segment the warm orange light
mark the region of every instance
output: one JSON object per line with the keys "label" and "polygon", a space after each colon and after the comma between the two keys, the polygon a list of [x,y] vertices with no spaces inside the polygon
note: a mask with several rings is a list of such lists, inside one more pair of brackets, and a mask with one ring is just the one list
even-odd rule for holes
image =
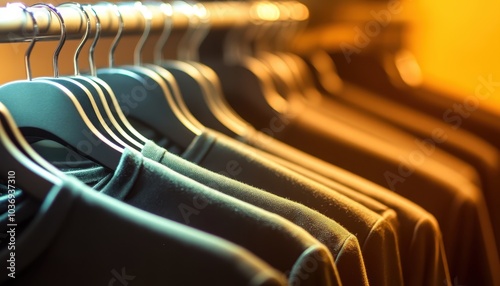
{"label": "warm orange light", "polygon": [[[426,81],[440,89],[445,89],[450,91],[458,97],[473,95],[478,83],[478,77],[486,77],[491,74],[495,82],[500,82],[500,18],[497,13],[500,9],[500,0],[457,1],[447,0],[441,1],[421,0],[413,1],[404,1],[404,9],[414,11],[410,33],[407,38],[410,48],[417,58]],[[500,87],[498,87],[482,105],[500,114]]]}
{"label": "warm orange light", "polygon": [[255,20],[272,21],[277,21],[280,17],[280,12],[279,8],[275,5],[269,2],[258,2],[254,7],[251,12],[252,18],[257,19]]}
{"label": "warm orange light", "polygon": [[421,69],[414,55],[406,50],[396,53],[395,62],[396,68],[397,68],[403,81],[408,85],[416,87],[423,83],[423,77]]}

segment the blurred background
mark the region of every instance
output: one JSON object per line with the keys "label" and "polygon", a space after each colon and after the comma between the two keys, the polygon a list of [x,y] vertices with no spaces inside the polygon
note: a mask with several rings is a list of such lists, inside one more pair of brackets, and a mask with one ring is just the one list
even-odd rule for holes
{"label": "blurred background", "polygon": [[[299,51],[319,46],[328,50],[339,49],[339,44],[353,38],[352,32],[357,28],[363,29],[364,25],[376,15],[389,10],[389,4],[397,13],[391,13],[390,26],[385,27],[388,31],[393,26],[398,26],[395,33],[382,32],[373,37],[372,41],[385,37],[411,52],[419,65],[425,83],[458,98],[464,98],[469,95],[473,95],[478,82],[478,77],[487,77],[491,75],[494,81],[500,82],[500,19],[498,12],[500,8],[500,0],[479,0],[475,1],[457,0],[443,0],[439,1],[423,0],[383,1],[303,0],[310,10],[310,26],[295,48]],[[0,53],[2,66],[0,70],[0,84],[13,80],[25,78],[23,56],[27,43],[11,43],[9,44],[0,44]],[[39,43],[33,53],[33,76],[52,75],[51,54],[56,43]],[[481,106],[500,115],[500,87]],[[61,53],[61,71],[71,73],[71,53]],[[98,63],[106,64],[105,51],[98,54]],[[32,4],[40,1],[25,1],[24,4]],[[5,6],[8,1],[0,1],[0,6]],[[58,5],[64,1],[51,2]],[[77,45],[73,41],[68,46]]]}
{"label": "blurred background", "polygon": [[[405,4],[411,12],[411,28],[408,34],[408,47],[415,55],[420,65],[426,80],[431,84],[441,88],[456,90],[450,94],[462,95],[473,94],[478,82],[478,76],[491,74],[496,81],[500,81],[500,18],[498,12],[500,8],[500,1],[490,0],[467,1],[461,0],[456,1],[444,0],[440,1],[420,0],[412,0]],[[490,99],[487,106],[500,114],[500,88],[493,95]]]}

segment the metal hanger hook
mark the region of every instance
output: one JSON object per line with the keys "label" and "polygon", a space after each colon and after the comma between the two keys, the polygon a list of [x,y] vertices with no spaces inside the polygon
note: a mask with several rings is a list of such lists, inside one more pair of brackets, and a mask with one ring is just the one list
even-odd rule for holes
{"label": "metal hanger hook", "polygon": [[199,56],[198,53],[199,47],[209,32],[211,25],[210,13],[203,4],[196,2],[191,3],[180,1],[175,3],[183,10],[184,14],[188,19],[188,29],[179,43],[177,55],[179,59],[183,60],[198,61]]}
{"label": "metal hanger hook", "polygon": [[172,29],[173,25],[173,9],[171,4],[167,3],[161,3],[160,9],[163,13],[164,19],[164,25],[162,33],[160,37],[155,45],[154,52],[154,62],[159,65],[163,60],[163,50],[166,45]]}
{"label": "metal hanger hook", "polygon": [[114,67],[114,54],[119,42],[121,39],[123,32],[124,26],[124,22],[122,14],[119,9],[119,8],[116,4],[108,2],[99,2],[101,3],[110,6],[117,17],[119,21],[119,25],[117,33],[111,45],[108,56],[109,64],[110,68]]}
{"label": "metal hanger hook", "polygon": [[189,51],[188,56],[188,60],[195,61],[199,61],[199,49],[202,43],[205,39],[210,31],[211,25],[211,17],[210,13],[205,6],[201,3],[197,3],[193,5],[193,14],[197,19],[197,28],[193,33],[192,39],[188,51]]}
{"label": "metal hanger hook", "polygon": [[10,7],[15,6],[21,8],[25,13],[31,17],[33,25],[33,35],[29,45],[25,53],[24,59],[27,78],[27,80],[31,81],[32,79],[32,75],[30,59],[31,53],[34,47],[39,30],[37,22],[33,12],[28,10],[27,8],[24,4],[20,3],[7,3],[6,7]]}
{"label": "metal hanger hook", "polygon": [[141,13],[144,19],[145,23],[144,29],[143,33],[134,50],[134,64],[139,66],[142,64],[142,60],[141,55],[146,41],[149,36],[151,28],[152,16],[152,14],[148,7],[144,5],[139,1],[134,2],[134,6],[138,8],[138,9]]}
{"label": "metal hanger hook", "polygon": [[198,27],[200,19],[196,14],[194,6],[184,1],[176,1],[174,4],[174,9],[178,9],[178,10],[182,11],[183,15],[187,17],[188,21],[188,25],[187,30],[181,39],[178,45],[177,50],[177,58],[180,60],[189,60],[190,55],[189,54],[190,52],[189,45],[193,36],[195,33],[195,31]]}
{"label": "metal hanger hook", "polygon": [[87,13],[83,8],[81,4],[76,2],[64,2],[66,3],[62,3],[57,7],[72,6],[78,8],[82,17],[82,18],[86,19],[86,29],[84,34],[75,52],[73,61],[74,67],[74,74],[76,75],[80,75],[78,60],[81,51],[83,47],[87,41],[89,37],[90,31],[90,19]]}
{"label": "metal hanger hook", "polygon": [[294,40],[294,38],[298,35],[306,28],[308,23],[307,19],[309,18],[309,12],[306,6],[299,2],[295,1],[287,2],[280,4],[283,5],[289,10],[288,28],[282,27],[291,31],[285,35],[281,42],[281,47],[286,48],[290,46]]}
{"label": "metal hanger hook", "polygon": [[50,4],[40,3],[36,3],[29,7],[33,8],[38,7],[43,7],[54,13],[54,14],[57,18],[60,24],[61,29],[60,27],[61,34],[60,38],[59,43],[54,53],[53,57],[53,61],[54,77],[57,78],[59,77],[59,73],[58,60],[60,52],[66,40],[67,35],[66,30],[66,26],[63,18],[59,11],[58,12],[57,8]]}
{"label": "metal hanger hook", "polygon": [[95,49],[98,41],[100,38],[102,27],[101,29],[101,24],[100,19],[97,13],[92,5],[88,4],[85,6],[87,7],[91,10],[96,22],[96,31],[93,42],[89,48],[89,57],[90,75],[95,77],[97,75],[97,71],[94,56]]}

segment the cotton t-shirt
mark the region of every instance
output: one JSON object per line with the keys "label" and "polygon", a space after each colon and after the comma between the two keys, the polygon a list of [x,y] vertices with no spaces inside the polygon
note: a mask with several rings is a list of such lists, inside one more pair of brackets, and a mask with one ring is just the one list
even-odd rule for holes
{"label": "cotton t-shirt", "polygon": [[221,193],[183,176],[160,164],[144,157],[136,151],[125,149],[118,167],[114,173],[102,178],[95,177],[95,170],[82,170],[67,172],[89,183],[99,181],[92,187],[102,193],[159,216],[173,220],[218,236],[244,247],[280,271],[286,273],[291,284],[310,285],[340,285],[339,276],[330,253],[326,247],[301,228],[281,217]]}
{"label": "cotton t-shirt", "polygon": [[[359,196],[354,196],[352,190],[359,194],[363,194],[380,202],[397,212],[399,224],[394,228],[398,230],[399,248],[405,285],[441,285],[445,282],[450,281],[448,266],[440,229],[436,219],[430,214],[417,205],[394,193],[382,187],[318,159],[304,154],[290,147],[286,148],[281,148],[282,143],[275,143],[280,151],[291,156],[304,164],[296,164],[263,152],[262,155],[268,157],[279,164],[328,186],[334,181],[350,187],[352,191],[336,187],[338,191],[350,198],[359,200]],[[270,141],[266,141],[267,149],[270,149]],[[310,164],[314,165],[312,169],[306,169]],[[370,209],[377,211],[372,204]]]}
{"label": "cotton t-shirt", "polygon": [[[8,240],[3,241],[0,256],[2,267],[0,278],[1,283],[7,285],[111,285],[128,284],[153,285],[287,285],[284,275],[278,272],[246,250],[227,241],[172,221],[160,218],[93,191],[73,178],[63,178],[63,186],[55,186],[41,204],[31,199],[22,200],[23,204],[29,202],[38,205],[39,209],[31,220],[17,221],[15,250],[9,250],[6,244]],[[8,276],[11,253],[15,253],[15,279]]]}
{"label": "cotton t-shirt", "polygon": [[[247,89],[248,83],[229,76],[221,79],[226,97],[233,108],[257,129],[268,132],[277,139],[322,159],[400,193],[405,190],[404,197],[419,204],[436,217],[441,226],[449,264],[453,276],[459,276],[469,283],[478,283],[490,284],[494,281],[500,281],[495,269],[500,268],[496,244],[489,216],[480,190],[448,167],[430,159],[416,152],[404,152],[399,147],[373,136],[369,136],[353,127],[341,124],[303,104],[297,104],[294,98],[287,99],[282,112],[269,112],[271,101],[263,105],[264,99],[254,100]],[[247,69],[245,77],[250,78],[260,76],[259,70],[252,70],[251,64],[247,67],[237,67],[233,70],[243,73],[242,70]],[[474,235],[457,237],[456,232],[474,233]],[[472,244],[481,250],[472,252],[468,250]],[[433,193],[433,197],[422,195],[422,190]],[[228,69],[214,64],[216,71]],[[450,209],[444,210],[443,205],[449,205]],[[447,194],[437,196],[442,190]],[[245,96],[239,94],[243,88]]]}
{"label": "cotton t-shirt", "polygon": [[203,134],[197,137],[182,155],[183,158],[205,168],[277,195],[305,205],[336,221],[356,236],[362,249],[363,257],[367,271],[369,283],[379,285],[401,285],[403,281],[395,231],[385,217],[380,216],[362,205],[320,184],[263,157],[254,149],[214,131],[206,129]]}
{"label": "cotton t-shirt", "polygon": [[198,182],[236,198],[279,215],[302,227],[322,243],[328,247],[333,256],[343,284],[348,285],[369,285],[359,244],[355,236],[350,233],[337,223],[323,215],[305,206],[229,178],[203,168],[179,157],[158,146],[153,141],[148,141],[141,152],[145,157],[169,167],[173,170]]}
{"label": "cotton t-shirt", "polygon": [[[340,100],[346,101],[361,113],[368,113],[377,119],[393,125],[420,138],[413,149],[420,150],[426,154],[433,155],[438,148],[446,151],[462,159],[476,168],[481,179],[481,186],[493,224],[497,240],[497,247],[500,242],[500,208],[496,207],[500,204],[500,193],[497,191],[500,185],[500,145],[496,146],[466,131],[447,124],[442,118],[436,119],[421,113],[417,110],[412,109],[390,101],[351,85],[345,84],[345,95]],[[323,108],[332,108],[331,100],[325,99],[320,103]],[[374,133],[379,133],[380,128],[371,128]],[[364,126],[353,120],[349,120],[359,127]],[[455,169],[457,168],[457,164],[449,164]],[[387,136],[390,140],[394,140],[393,136]],[[461,122],[467,121],[465,117]]]}
{"label": "cotton t-shirt", "polygon": [[[354,83],[361,83],[362,88],[346,83],[347,91],[338,94],[335,98],[344,101],[363,112],[372,114],[381,119],[421,137],[432,138],[432,133],[437,129],[446,134],[446,141],[439,144],[440,147],[473,164],[478,170],[483,182],[484,194],[496,236],[497,248],[500,243],[500,193],[497,191],[500,185],[500,165],[499,161],[500,143],[500,116],[482,108],[482,99],[490,94],[495,87],[496,81],[491,75],[478,77],[478,85],[474,93],[462,97],[466,100],[457,100],[456,97],[441,90],[425,85],[414,87],[402,85],[396,85],[386,77],[379,63],[372,58],[358,55],[352,58],[349,68],[342,68],[341,75]],[[373,77],[362,79],[354,72],[353,65],[367,69],[378,70],[372,73]],[[374,91],[378,94],[371,93],[366,90]]]}
{"label": "cotton t-shirt", "polygon": [[[304,109],[283,131],[276,134],[277,138],[326,161],[346,169],[381,185],[389,188],[421,206],[435,216],[440,224],[452,277],[459,276],[465,281],[481,282],[486,285],[500,278],[494,269],[500,267],[496,245],[491,222],[480,190],[448,167],[441,164],[416,152],[408,153],[391,144],[372,136],[368,139],[365,134],[353,128],[348,128],[311,109]],[[469,236],[457,236],[456,233],[469,233]],[[469,249],[474,244],[475,250]]]}

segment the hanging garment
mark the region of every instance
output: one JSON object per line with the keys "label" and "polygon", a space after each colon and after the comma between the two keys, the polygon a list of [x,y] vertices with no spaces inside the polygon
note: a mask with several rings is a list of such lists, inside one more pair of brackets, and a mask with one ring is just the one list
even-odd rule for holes
{"label": "hanging garment", "polygon": [[[414,160],[411,148],[407,151],[386,141],[335,121],[327,115],[317,111],[315,107],[297,103],[297,99],[290,103],[292,111],[282,115],[277,114],[273,116],[266,113],[263,107],[255,105],[252,113],[245,107],[253,102],[248,96],[239,96],[237,91],[242,83],[235,79],[221,78],[226,94],[231,105],[257,128],[265,129],[272,127],[278,131],[273,132],[274,137],[282,141],[328,162],[339,166],[399,193],[418,204],[436,217],[441,226],[450,269],[452,277],[459,276],[467,280],[469,270],[472,274],[470,281],[478,281],[486,277],[486,284],[493,283],[499,279],[494,270],[500,266],[491,222],[480,190],[471,184],[478,181],[475,174],[467,171],[462,174],[456,172],[441,162],[432,160],[423,156],[418,157],[416,163],[412,163],[409,159]],[[456,217],[462,216],[468,218],[468,223],[459,226],[469,228],[464,232],[477,232],[474,245],[483,245],[479,252],[471,250],[468,255],[464,251],[471,242],[456,236],[457,227],[450,219],[451,209],[443,212],[442,203],[458,200],[463,204],[453,208]],[[438,204],[438,197],[434,195],[431,199],[420,190],[430,193],[441,193]],[[470,263],[469,256],[476,256],[481,263]],[[470,210],[474,210],[475,216],[466,215]],[[456,258],[457,254],[464,254],[463,258]],[[465,179],[463,175],[471,176]],[[450,182],[450,178],[457,178]],[[475,231],[477,226],[481,230]]]}
{"label": "hanging garment", "polygon": [[[25,55],[28,80],[12,82],[0,87],[0,233],[10,233],[12,196],[16,203],[16,280],[5,274],[0,278],[1,285],[114,285],[118,284],[161,285],[446,285],[459,284],[500,286],[499,211],[500,162],[497,117],[483,110],[464,110],[461,103],[434,97],[437,93],[426,88],[394,87],[376,59],[353,54],[353,65],[340,66],[344,89],[328,89],[329,82],[317,77],[317,87],[313,86],[304,60],[287,51],[309,16],[307,7],[297,2],[245,2],[187,3],[179,1],[168,3],[128,3],[85,5],[70,2],[56,7],[42,3],[28,8],[18,2],[0,10],[0,42],[32,41]],[[54,78],[32,78],[28,60],[34,43],[40,39],[50,40],[60,33],[59,44],[54,54]],[[86,30],[73,58],[75,75],[59,77],[58,55],[67,37],[80,36]],[[102,29],[104,37],[116,35],[108,55],[110,67],[97,69],[92,56]],[[96,35],[89,51],[92,77],[79,75],[78,56],[90,34]],[[160,30],[162,34],[154,47],[155,64],[143,63],[145,43]],[[9,240],[0,238],[0,258],[5,272],[12,254]],[[114,52],[117,47],[134,56],[133,64],[115,66]],[[18,167],[20,188],[12,192],[6,173]],[[142,33],[135,48],[119,42],[123,35]],[[492,91],[493,79],[481,79],[481,91]],[[4,104],[9,107],[20,128],[9,122]],[[429,115],[422,112],[429,103]],[[14,30],[24,28],[21,36]]]}
{"label": "hanging garment", "polygon": [[[400,252],[403,274],[405,285],[427,285],[440,284],[444,281],[449,281],[449,272],[439,225],[434,217],[416,204],[391,191],[354,174],[305,153],[265,135],[258,135],[241,139],[245,142],[261,150],[261,155],[281,165],[328,186],[333,182],[343,184],[356,192],[370,197],[397,211],[400,230],[399,234]],[[343,192],[348,197],[351,192]],[[420,269],[415,265],[422,265]],[[337,188],[337,191],[343,189]]]}
{"label": "hanging garment", "polygon": [[[241,170],[228,176],[234,179],[262,189],[282,197],[290,199],[314,209],[336,221],[343,226],[350,232],[356,234],[358,240],[361,245],[369,282],[376,284],[402,284],[401,268],[395,233],[388,221],[397,215],[391,210],[382,216],[373,212],[362,205],[339,194],[334,191],[258,155],[246,146],[214,131],[205,130],[203,134],[197,137],[187,150],[182,154],[182,158],[215,172],[226,172],[233,170]],[[380,253],[383,247],[383,256],[374,256],[373,253]]]}
{"label": "hanging garment", "polygon": [[[339,99],[350,104],[361,112],[368,113],[416,136],[421,140],[419,150],[424,149],[425,154],[430,154],[434,153],[435,147],[446,151],[469,163],[471,166],[475,167],[481,180],[482,189],[494,227],[498,246],[500,229],[498,222],[500,215],[498,208],[494,207],[500,203],[500,196],[497,191],[500,180],[499,153],[498,149],[481,139],[464,130],[454,128],[443,121],[434,119],[413,109],[409,108],[397,103],[393,103],[376,94],[374,94],[350,84],[344,84],[344,92]],[[324,104],[329,104],[327,99]]]}
{"label": "hanging garment", "polygon": [[[356,234],[362,250],[369,283],[382,284],[393,283],[398,285],[402,283],[401,267],[395,232],[390,222],[397,221],[397,216],[393,210],[385,208],[378,214],[359,203],[349,199],[333,190],[325,187],[312,180],[280,166],[272,161],[259,157],[248,147],[215,131],[206,129],[202,135],[198,136],[184,152],[181,157],[200,166],[215,172],[222,173],[231,178],[265,190],[274,194],[303,204],[316,210],[339,223],[352,233]],[[154,133],[155,141],[162,141],[162,136],[150,128],[149,132]],[[380,253],[381,248],[385,249],[382,256],[374,256],[373,253]]]}
{"label": "hanging garment", "polygon": [[[271,212],[278,214],[306,230],[327,247],[333,256],[343,284],[348,285],[368,285],[368,282],[359,244],[355,236],[346,230],[336,222],[313,210],[295,202],[276,196],[270,193],[250,186],[203,168],[177,156],[160,147],[149,140],[142,151],[144,156],[196,181],[221,192]],[[101,176],[107,172],[103,167],[97,170]]]}
{"label": "hanging garment", "polygon": [[[440,232],[438,224],[432,216],[414,204],[374,184],[365,183],[368,187],[358,184],[358,189],[368,189],[365,194],[369,194],[397,211],[399,223],[389,219],[393,228],[400,228],[398,233],[403,270],[403,276],[405,280],[405,285],[424,285],[440,284],[444,281],[449,281],[447,265]],[[152,143],[147,143],[142,152],[145,156],[166,165],[183,174],[190,173],[189,177],[199,177],[205,173],[205,180],[199,182],[206,184],[216,189],[221,183],[229,179],[216,174],[184,160],[168,152]],[[373,211],[378,212],[382,215],[389,210],[375,202],[359,196],[363,191],[356,190],[354,194],[336,185],[333,189],[358,202]],[[337,261],[341,258],[332,252],[336,258],[336,263],[344,284],[355,285],[352,280],[347,283],[342,273],[352,273],[352,269],[345,271]],[[276,206],[268,210],[272,210],[307,230],[314,235],[307,227],[276,210],[280,210],[284,208]],[[248,190],[247,195],[253,198],[272,196],[268,193]],[[255,200],[249,201],[241,198],[243,190],[230,192],[232,195],[262,208],[266,208],[260,204],[255,203]],[[270,159],[293,170],[295,165],[269,155]],[[327,246],[331,245],[322,240],[316,235],[314,236]],[[328,186],[328,180],[316,180]],[[230,172],[226,170],[224,174],[231,176]],[[357,275],[349,275],[351,280]],[[316,229],[319,225],[311,223]],[[299,212],[304,216],[305,210]],[[313,175],[311,179],[319,179]],[[301,173],[307,176],[307,172]],[[239,166],[234,166],[238,170]],[[234,189],[234,187],[225,189]]]}
{"label": "hanging garment", "polygon": [[[177,156],[160,147],[150,140],[141,152],[145,157],[169,167],[173,170],[198,182],[236,198],[271,212],[278,214],[306,230],[327,247],[333,256],[343,284],[348,285],[368,285],[368,281],[360,247],[356,237],[336,222],[313,210],[302,205],[240,182],[210,171]],[[233,168],[221,173],[226,174],[233,173]]]}
{"label": "hanging garment", "polygon": [[[15,250],[7,248],[7,240],[3,240],[0,256],[4,262],[10,259],[14,250],[15,269],[14,280],[7,275],[7,268],[2,269],[1,282],[11,285],[89,285],[112,284],[119,279],[126,282],[148,285],[180,284],[187,285],[211,284],[240,285],[288,285],[284,277],[270,266],[242,248],[231,243],[211,235],[147,213],[95,192],[73,178],[64,178],[63,186],[54,188],[30,221],[19,221],[16,236]],[[220,269],[224,269],[224,275],[220,274]]]}
{"label": "hanging garment", "polygon": [[[451,273],[458,275],[464,279],[478,281],[486,277],[491,277],[483,283],[488,284],[497,280],[498,276],[493,269],[500,265],[492,227],[484,200],[481,191],[461,176],[445,166],[436,162],[432,162],[430,158],[417,159],[416,163],[402,163],[400,159],[413,160],[412,153],[402,152],[396,147],[375,138],[365,139],[356,129],[347,129],[341,130],[339,125],[327,117],[311,110],[301,112],[300,116],[287,126],[285,130],[276,134],[277,138],[324,160],[339,166],[395,191],[421,206],[436,217],[441,227]],[[463,228],[463,233],[473,233],[468,243],[464,237],[456,238],[457,229]],[[478,245],[480,250],[470,250],[469,254],[465,254],[466,245]],[[452,218],[463,218],[452,224]],[[442,205],[448,205],[449,209],[444,209]],[[301,138],[308,138],[307,142]],[[454,206],[448,203],[455,202]],[[464,258],[459,257],[464,254]]]}
{"label": "hanging garment", "polygon": [[[177,173],[157,163],[143,158],[142,154],[126,149],[122,157],[120,165],[114,173],[104,177],[94,178],[95,184],[93,188],[116,199],[124,201],[131,205],[155,214],[224,238],[244,247],[271,264],[275,268],[288,275],[289,281],[298,281],[305,285],[340,285],[339,276],[328,249],[302,229],[279,216],[275,215],[211,189]],[[67,173],[79,178],[79,173],[83,173],[82,178],[89,178],[86,170],[78,170]],[[311,260],[316,261],[318,266],[312,270],[307,267]],[[95,169],[89,169],[89,173],[96,174]]]}

